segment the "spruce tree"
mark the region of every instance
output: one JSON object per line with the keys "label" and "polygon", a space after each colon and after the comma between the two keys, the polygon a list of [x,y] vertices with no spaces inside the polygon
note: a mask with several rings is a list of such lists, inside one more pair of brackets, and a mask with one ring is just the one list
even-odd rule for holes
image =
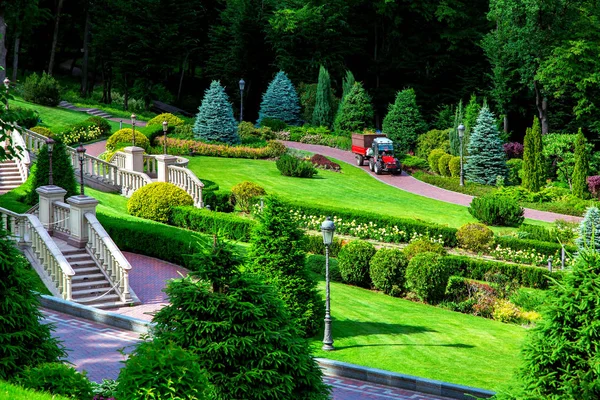
{"label": "spruce tree", "polygon": [[383,121],[383,131],[389,138],[393,140],[398,154],[403,154],[414,148],[418,135],[427,132],[427,126],[422,117],[418,106],[416,102],[416,95],[413,89],[409,88],[398,92],[394,104],[390,104],[388,112]]}
{"label": "spruce tree", "polygon": [[331,86],[329,73],[322,65],[320,68],[316,96],[316,100],[312,118],[312,124],[316,126],[325,126],[329,128],[332,126],[333,114],[331,94]]}
{"label": "spruce tree", "polygon": [[482,106],[477,103],[477,98],[475,94],[472,94],[469,102],[464,110],[464,119],[465,131],[463,139],[463,149],[464,155],[468,155],[468,146],[471,139],[470,139],[477,122],[477,119],[482,108]]}
{"label": "spruce tree", "polygon": [[468,148],[469,156],[466,157],[465,174],[467,180],[478,183],[489,185],[495,184],[498,176],[505,178],[508,172],[502,142],[499,136],[499,132],[492,113],[487,107],[483,107],[480,112],[477,122],[472,133]]}
{"label": "spruce tree", "polygon": [[582,199],[586,198],[588,194],[587,178],[590,172],[589,159],[589,155],[587,147],[587,141],[580,127],[575,144],[575,163],[572,180],[572,191],[574,195]]}
{"label": "spruce tree", "polygon": [[460,156],[460,140],[458,132],[458,125],[463,124],[464,114],[462,100],[460,100],[455,112],[453,127],[450,131],[449,136],[450,150],[450,154],[456,156]]}
{"label": "spruce tree", "polygon": [[234,117],[231,104],[225,91],[219,81],[212,81],[211,85],[205,92],[193,129],[194,134],[196,138],[208,142],[218,142],[230,144],[237,144],[241,142],[240,138],[238,134],[237,123]]}
{"label": "spruce tree", "polygon": [[287,76],[283,71],[279,71],[269,85],[266,91],[263,95],[259,113],[259,117],[256,125],[260,125],[262,119],[267,118],[278,119],[290,125],[301,125],[299,97],[294,86]]}
{"label": "spruce tree", "polygon": [[352,89],[355,83],[355,78],[353,74],[350,70],[346,70],[346,75],[343,81],[342,86],[342,97],[340,100],[340,105],[342,104],[341,103],[350,92]]}
{"label": "spruce tree", "polygon": [[543,146],[540,126],[538,118],[535,116],[532,127],[527,129],[524,140],[523,161],[523,167],[522,186],[527,189],[533,192],[537,192],[543,187],[545,174],[544,172]]}
{"label": "spruce tree", "polygon": [[276,287],[287,306],[291,314],[307,337],[313,336],[320,326],[324,312],[324,303],[316,288],[316,281],[312,279],[309,271],[305,265],[305,254],[301,246],[305,234],[290,217],[285,206],[277,198],[267,197],[264,209],[260,217],[260,223],[253,233],[251,241],[249,270],[265,277],[265,282]]}
{"label": "spruce tree", "polygon": [[364,89],[362,83],[356,81],[350,91],[342,101],[340,109],[336,116],[334,127],[337,134],[342,134],[349,135],[352,133],[362,132],[366,128],[372,125],[373,121],[373,110],[370,97]]}
{"label": "spruce tree", "polygon": [[579,236],[576,240],[576,244],[581,252],[586,249],[600,252],[600,210],[596,207],[589,207],[586,211],[584,218],[580,223],[579,228]]}

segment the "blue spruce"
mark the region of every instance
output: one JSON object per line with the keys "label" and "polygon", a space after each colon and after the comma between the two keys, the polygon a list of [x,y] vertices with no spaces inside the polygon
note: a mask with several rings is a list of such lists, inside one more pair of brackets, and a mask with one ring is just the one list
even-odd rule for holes
{"label": "blue spruce", "polygon": [[267,118],[280,120],[290,125],[300,125],[302,121],[300,117],[300,106],[297,93],[292,83],[284,72],[279,71],[268,87],[262,98],[257,125],[260,125],[262,119]]}
{"label": "blue spruce", "polygon": [[237,128],[237,123],[234,117],[232,107],[229,101],[226,93],[219,81],[212,81],[211,85],[206,91],[194,124],[193,131],[196,138],[208,142],[220,142],[230,144],[238,144],[241,142]]}

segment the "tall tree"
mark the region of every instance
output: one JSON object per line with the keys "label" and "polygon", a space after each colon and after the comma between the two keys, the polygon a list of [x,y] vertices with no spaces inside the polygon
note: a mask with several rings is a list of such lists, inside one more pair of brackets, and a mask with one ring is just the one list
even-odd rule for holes
{"label": "tall tree", "polygon": [[523,161],[523,167],[522,186],[527,189],[533,192],[537,192],[543,187],[545,178],[544,168],[545,169],[543,154],[543,145],[540,126],[538,117],[534,117],[532,127],[527,129],[524,140]]}
{"label": "tall tree", "polygon": [[55,56],[58,39],[60,23],[61,14],[64,0],[58,0],[55,17],[54,18],[54,24],[53,39],[52,39],[50,56],[47,73],[52,77],[55,60]]}
{"label": "tall tree", "polygon": [[6,55],[7,51],[6,46],[6,26],[7,28],[6,19],[6,2],[2,1],[0,4],[0,81],[4,80],[6,76]]}
{"label": "tall tree", "polygon": [[343,99],[341,103],[340,109],[336,116],[334,125],[336,133],[349,135],[352,133],[360,132],[369,127],[373,126],[373,110],[370,97],[365,91],[361,82],[355,82],[352,88]]}
{"label": "tall tree", "polygon": [[262,119],[269,118],[278,119],[290,125],[301,125],[300,108],[297,92],[294,86],[287,76],[285,72],[279,71],[269,85],[263,96],[260,108],[257,124],[261,124]]}
{"label": "tall tree", "polygon": [[398,92],[394,103],[389,105],[389,110],[383,122],[383,131],[388,137],[394,141],[398,154],[403,154],[414,148],[416,141],[418,135],[427,132],[427,126],[423,119],[419,108],[417,104],[415,91],[411,88]]}
{"label": "tall tree", "polygon": [[572,190],[574,195],[582,199],[588,196],[587,178],[590,173],[589,156],[587,146],[587,141],[581,129],[579,129],[576,142],[575,143],[575,163],[572,182]]}
{"label": "tall tree", "polygon": [[18,76],[19,58],[22,39],[31,35],[34,28],[45,22],[49,18],[49,14],[46,9],[40,7],[39,0],[14,0],[9,3],[7,14],[7,20],[9,23],[10,33],[6,33],[8,38],[12,35],[13,48],[12,77],[12,81],[16,81]]}
{"label": "tall tree", "polygon": [[206,91],[197,115],[193,130],[196,137],[209,142],[219,142],[231,144],[236,144],[240,143],[240,139],[237,128],[237,123],[234,118],[232,108],[224,89],[218,81],[213,81],[210,86]]}
{"label": "tall tree", "polygon": [[313,111],[312,124],[318,126],[322,126],[331,127],[333,120],[333,113],[331,97],[331,83],[329,74],[325,67],[321,66],[319,72],[318,82],[316,94],[315,107]]}
{"label": "tall tree", "polygon": [[450,131],[449,135],[450,153],[455,156],[460,156],[460,145],[461,141],[458,130],[459,125],[464,124],[464,112],[462,98],[459,102],[455,112],[453,127]]}

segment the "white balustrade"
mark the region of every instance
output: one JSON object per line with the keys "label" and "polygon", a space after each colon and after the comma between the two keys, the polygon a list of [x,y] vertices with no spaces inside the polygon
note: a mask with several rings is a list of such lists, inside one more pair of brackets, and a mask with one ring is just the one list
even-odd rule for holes
{"label": "white balustrade", "polygon": [[111,164],[112,164],[118,167],[116,168],[125,168],[126,162],[126,154],[122,152],[118,151],[116,151],[109,160],[106,160]]}
{"label": "white balustrade", "polygon": [[22,135],[26,148],[32,152],[37,154],[43,145],[44,145],[47,138],[44,136],[32,131],[25,129],[22,130]]}
{"label": "white balustrade", "polygon": [[174,165],[177,166],[185,168],[187,168],[190,160],[184,157],[177,156],[176,159],[176,161]]}
{"label": "white balustrade", "polygon": [[203,206],[202,199],[202,189],[204,185],[196,176],[193,172],[186,168],[170,165],[168,168],[168,182],[176,185],[184,190],[189,194],[190,194],[194,201],[194,205],[201,208]]}
{"label": "white balustrade", "polygon": [[158,167],[156,158],[152,155],[144,155],[144,172],[151,177],[156,177],[158,172]]}
{"label": "white balustrade", "polygon": [[70,225],[69,221],[70,213],[70,205],[66,203],[56,201],[52,203],[53,212],[52,213],[53,217],[52,226],[52,230],[66,234],[70,234]]}
{"label": "white balustrade", "polygon": [[129,197],[137,190],[147,184],[153,183],[152,179],[147,175],[143,173],[131,171],[123,169],[118,170],[119,175],[118,182],[119,186],[121,186],[121,192],[124,196]]}
{"label": "white balustrade", "polygon": [[29,154],[24,140],[17,130],[13,130],[11,135],[12,145],[18,152],[18,154],[15,158],[16,164],[19,170],[20,175],[23,182],[26,181],[29,174],[29,169],[31,162]]}

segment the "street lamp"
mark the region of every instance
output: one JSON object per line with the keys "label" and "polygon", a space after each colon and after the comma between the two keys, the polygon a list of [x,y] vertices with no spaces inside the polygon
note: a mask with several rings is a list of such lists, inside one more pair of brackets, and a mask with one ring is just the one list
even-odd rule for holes
{"label": "street lamp", "polygon": [[245,86],[245,82],[242,78],[239,82],[240,96],[240,122],[244,121],[243,120],[243,95]]}
{"label": "street lamp", "polygon": [[331,332],[330,302],[330,289],[329,266],[329,246],[332,245],[335,228],[334,222],[328,216],[325,221],[322,223],[321,228],[323,236],[323,242],[325,246],[326,252],[326,298],[325,323],[323,345],[322,349],[326,351],[334,350]]}
{"label": "street lamp", "polygon": [[132,144],[135,148],[135,132],[136,120],[137,116],[134,114],[131,115],[132,126],[133,136],[132,140]]}
{"label": "street lamp", "polygon": [[78,155],[80,170],[80,195],[84,197],[84,171],[83,169],[84,157],[86,150],[84,146],[80,143],[76,150]]}
{"label": "street lamp", "polygon": [[460,186],[464,186],[464,180],[463,159],[463,139],[465,130],[465,126],[461,123],[457,128],[458,132],[460,147]]}
{"label": "street lamp", "polygon": [[8,99],[10,80],[7,78],[5,78],[3,82],[5,86],[6,90],[6,101],[5,108],[8,112],[9,106],[9,99]]}
{"label": "street lamp", "polygon": [[55,142],[52,138],[47,138],[45,142],[48,148],[49,164],[49,185],[53,185],[53,181],[52,160],[53,147]]}
{"label": "street lamp", "polygon": [[163,121],[162,125],[163,129],[163,135],[164,133],[163,140],[163,152],[165,156],[167,153],[167,137],[168,123],[167,121]]}

